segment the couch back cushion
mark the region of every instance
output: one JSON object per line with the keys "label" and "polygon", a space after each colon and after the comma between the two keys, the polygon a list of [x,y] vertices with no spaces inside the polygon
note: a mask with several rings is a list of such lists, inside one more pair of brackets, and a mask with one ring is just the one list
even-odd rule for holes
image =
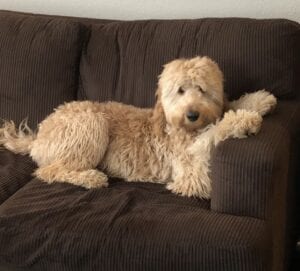
{"label": "couch back cushion", "polygon": [[1,119],[12,119],[17,123],[28,116],[30,125],[33,127],[56,107],[58,104],[75,99],[77,91],[78,71],[82,45],[81,33],[84,26],[78,23],[57,18],[52,18],[28,15],[6,12],[0,12],[0,113]]}
{"label": "couch back cushion", "polygon": [[27,116],[32,128],[59,104],[78,98],[102,101],[113,100],[144,107],[153,105],[157,79],[165,63],[179,57],[193,57],[197,55],[208,55],[218,62],[225,75],[225,90],[230,98],[236,98],[245,92],[265,88],[271,91],[280,98],[288,98],[296,96],[300,83],[300,24],[286,20],[262,20],[231,18],[223,19],[126,21],[112,21],[36,15],[0,11],[0,119],[12,119],[18,123]]}
{"label": "couch back cushion", "polygon": [[154,102],[154,93],[156,88],[157,78],[162,69],[163,64],[175,58],[184,57],[192,57],[198,55],[207,55],[216,60],[225,74],[225,89],[229,98],[235,98],[247,91],[253,91],[263,88],[270,90],[279,97],[286,98],[295,96],[299,85],[300,63],[300,29],[297,23],[286,20],[263,20],[229,18],[225,19],[209,19],[166,21],[156,20],[146,21],[112,22],[104,24],[91,24],[91,33],[82,57],[81,66],[81,79],[82,85],[80,97],[100,101],[115,100],[140,106],[151,106]]}

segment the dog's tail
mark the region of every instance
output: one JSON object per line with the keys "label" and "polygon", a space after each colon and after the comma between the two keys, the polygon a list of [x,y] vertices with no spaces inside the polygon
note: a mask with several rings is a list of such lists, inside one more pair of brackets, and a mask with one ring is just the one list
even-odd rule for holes
{"label": "dog's tail", "polygon": [[32,144],[36,137],[36,134],[29,128],[27,124],[27,120],[26,119],[22,121],[17,129],[13,121],[4,121],[3,125],[1,126],[0,127],[0,149],[2,145],[7,149],[15,153],[26,154],[30,152]]}

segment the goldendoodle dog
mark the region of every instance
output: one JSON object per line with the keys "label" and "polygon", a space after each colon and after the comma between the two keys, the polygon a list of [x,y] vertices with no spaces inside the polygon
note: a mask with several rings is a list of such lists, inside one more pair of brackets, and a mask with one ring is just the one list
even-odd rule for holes
{"label": "goldendoodle dog", "polygon": [[217,64],[208,57],[196,57],[191,59],[178,59],[166,64],[159,78],[155,107],[149,110],[114,102],[101,103],[88,101],[75,101],[60,106],[39,124],[37,133],[32,132],[24,121],[17,130],[12,121],[6,121],[0,129],[0,144],[16,153],[29,154],[38,166],[33,175],[48,183],[57,182],[67,182],[87,188],[100,188],[108,185],[108,176],[122,178],[128,181],[140,181],[162,183],[166,184],[167,189],[184,196],[194,196],[208,199],[211,191],[211,181],[209,177],[211,150],[220,142],[228,138],[242,138],[259,131],[262,121],[262,116],[275,107],[277,98],[263,90],[243,96],[238,100],[227,104],[223,90],[223,75]]}

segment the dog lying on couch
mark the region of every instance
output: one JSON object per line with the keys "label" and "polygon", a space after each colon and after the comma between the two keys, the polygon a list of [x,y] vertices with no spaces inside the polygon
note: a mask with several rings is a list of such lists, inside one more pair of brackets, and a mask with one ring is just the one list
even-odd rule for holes
{"label": "dog lying on couch", "polygon": [[6,121],[0,130],[0,144],[16,153],[29,154],[39,166],[34,175],[46,182],[66,182],[89,188],[100,188],[108,185],[107,176],[123,178],[128,181],[140,181],[164,183],[168,189],[177,194],[205,198],[209,198],[211,190],[211,181],[209,177],[211,151],[220,142],[228,138],[243,138],[250,134],[255,134],[259,131],[263,116],[275,107],[276,99],[273,95],[263,90],[248,94],[233,102],[227,102],[223,90],[223,75],[217,64],[208,57],[197,57],[190,59],[178,59],[166,64],[159,78],[156,95],[157,101],[153,109],[144,109],[113,102],[102,103],[86,101],[71,102],[60,106],[40,124],[37,133],[32,132],[24,121],[17,130],[13,121]]}

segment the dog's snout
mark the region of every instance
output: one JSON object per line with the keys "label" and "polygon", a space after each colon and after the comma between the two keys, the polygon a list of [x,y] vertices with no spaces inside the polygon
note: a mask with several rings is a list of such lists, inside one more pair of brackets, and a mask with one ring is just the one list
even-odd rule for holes
{"label": "dog's snout", "polygon": [[186,115],[186,117],[187,117],[189,121],[193,122],[197,120],[198,119],[200,114],[198,113],[200,112],[194,111],[188,111]]}

